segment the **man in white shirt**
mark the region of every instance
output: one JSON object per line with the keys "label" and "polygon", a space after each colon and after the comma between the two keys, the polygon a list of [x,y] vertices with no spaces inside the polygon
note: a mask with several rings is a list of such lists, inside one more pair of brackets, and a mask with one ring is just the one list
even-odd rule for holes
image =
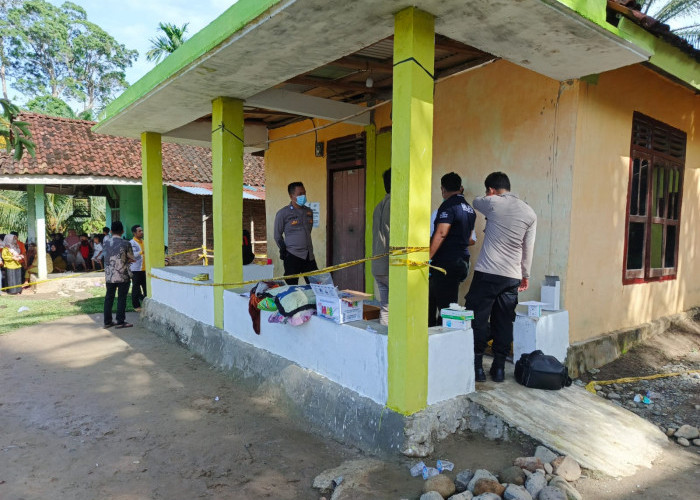
{"label": "man in white shirt", "polygon": [[472,324],[474,334],[475,374],[477,383],[487,380],[482,365],[482,359],[489,337],[493,338],[492,349],[495,357],[489,374],[495,382],[503,382],[505,360],[510,351],[513,335],[513,322],[515,318],[515,308],[518,302],[518,292],[528,289],[535,239],[537,218],[535,212],[526,203],[510,192],[510,181],[504,172],[495,172],[488,175],[485,181],[486,195],[473,200],[473,207],[487,218],[483,245],[476,265],[473,279],[465,303],[466,308],[474,311],[474,320]]}
{"label": "man in white shirt", "polygon": [[133,237],[130,241],[135,260],[131,263],[130,268],[132,276],[132,305],[135,311],[140,311],[143,298],[147,295],[146,284],[145,259],[144,250],[144,243],[143,239],[144,233],[143,228],[139,225],[133,225],[132,230]]}

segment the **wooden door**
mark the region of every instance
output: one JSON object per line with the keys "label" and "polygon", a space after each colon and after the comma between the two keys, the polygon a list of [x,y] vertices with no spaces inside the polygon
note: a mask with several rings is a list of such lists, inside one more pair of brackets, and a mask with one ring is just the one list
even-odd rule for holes
{"label": "wooden door", "polygon": [[[363,258],[365,254],[365,144],[364,134],[329,141],[328,146],[329,212],[329,257],[328,262],[333,265]],[[332,273],[334,284],[341,289],[364,291],[364,263]]]}

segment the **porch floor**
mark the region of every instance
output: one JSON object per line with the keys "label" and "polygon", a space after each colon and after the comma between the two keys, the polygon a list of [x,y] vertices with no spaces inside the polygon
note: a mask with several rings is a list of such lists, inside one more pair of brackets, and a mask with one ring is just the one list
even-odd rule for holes
{"label": "porch floor", "polygon": [[577,460],[583,467],[617,477],[633,475],[640,467],[650,467],[668,441],[666,435],[655,425],[629,411],[587,391],[576,385],[557,391],[529,389],[518,384],[514,378],[514,364],[506,363],[506,382],[497,384],[491,381],[476,384],[476,392],[469,395],[469,399],[482,406],[486,411],[499,417],[507,424],[558,453],[568,455]]}

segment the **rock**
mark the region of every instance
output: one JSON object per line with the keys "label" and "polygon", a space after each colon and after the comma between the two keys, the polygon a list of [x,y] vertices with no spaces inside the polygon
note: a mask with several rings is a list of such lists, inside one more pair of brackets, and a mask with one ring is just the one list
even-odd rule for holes
{"label": "rock", "polygon": [[529,471],[534,472],[538,469],[543,468],[543,463],[539,458],[535,457],[519,457],[514,460],[513,464]]}
{"label": "rock", "polygon": [[597,384],[593,386],[595,391],[600,391],[602,388],[602,386],[601,386]]}
{"label": "rock", "polygon": [[675,437],[679,437],[684,438],[688,440],[696,439],[696,438],[700,437],[700,433],[698,428],[688,425],[683,425],[677,429],[674,435]]}
{"label": "rock", "polygon": [[617,393],[613,391],[612,391],[607,394],[607,398],[611,400],[620,400],[621,398],[621,396]]}
{"label": "rock", "polygon": [[508,483],[512,484],[521,485],[521,486],[525,484],[526,475],[520,467],[515,466],[511,466],[503,470],[499,475],[499,480],[503,483]]}
{"label": "rock", "polygon": [[320,490],[321,494],[326,494],[332,492],[336,486],[333,481],[340,476],[344,476],[344,480],[342,484],[346,485],[354,482],[354,478],[359,478],[373,471],[385,467],[382,461],[374,459],[359,459],[344,462],[339,466],[325,471],[318,475],[313,482],[313,488]]}
{"label": "rock", "polygon": [[439,475],[429,478],[424,482],[423,491],[425,493],[432,491],[438,492],[443,498],[447,498],[453,495],[456,490],[454,482],[450,478],[440,473]]}
{"label": "rock", "polygon": [[467,489],[472,492],[473,492],[476,482],[481,479],[489,479],[497,481],[497,478],[487,470],[483,469],[479,469],[474,472],[474,474],[472,478],[468,484]]}
{"label": "rock", "polygon": [[690,441],[689,443],[688,439],[682,437],[678,437],[677,439],[677,443],[682,446],[685,447],[689,447],[690,445]]}
{"label": "rock", "polygon": [[501,497],[492,493],[485,493],[476,497],[473,497],[473,500],[501,500]]}
{"label": "rock", "polygon": [[540,459],[543,464],[547,464],[551,462],[559,456],[547,448],[543,446],[537,446],[534,456]]}
{"label": "rock", "polygon": [[601,390],[596,392],[596,395],[601,397],[603,398],[607,398],[607,393]]}
{"label": "rock", "polygon": [[476,496],[480,495],[484,493],[494,493],[501,497],[506,489],[496,480],[483,478],[477,481],[472,492]]}
{"label": "rock", "polygon": [[539,473],[535,473],[527,480],[525,484],[525,488],[530,494],[533,498],[537,498],[538,495],[543,488],[547,485],[547,481],[544,474]]}
{"label": "rock", "polygon": [[546,486],[539,492],[538,500],[567,500],[567,496],[561,489],[551,486]]}
{"label": "rock", "polygon": [[527,478],[529,478],[533,473],[526,469],[521,469]]}
{"label": "rock", "polygon": [[673,437],[676,431],[676,429],[672,427],[670,427],[666,429],[666,435],[669,437]]}
{"label": "rock", "polygon": [[426,493],[425,493],[420,496],[420,500],[443,500],[443,497],[438,492],[434,491],[430,491]]}
{"label": "rock", "polygon": [[692,444],[696,446],[700,446],[700,439],[694,439],[692,442]]}
{"label": "rock", "polygon": [[574,384],[581,387],[585,387],[586,385],[586,383],[579,379],[575,379],[574,382]]}
{"label": "rock", "polygon": [[533,500],[532,496],[523,486],[519,486],[511,484],[509,484],[504,493],[503,498],[506,500]]}
{"label": "rock", "polygon": [[565,493],[567,500],[583,500],[582,496],[573,486],[569,484],[566,480],[559,476],[556,476],[550,481],[549,486],[555,487],[559,489]]}
{"label": "rock", "polygon": [[545,463],[544,466],[545,473],[550,475],[553,474],[553,468],[551,464],[549,463]]}
{"label": "rock", "polygon": [[581,476],[581,469],[578,463],[573,459],[567,456],[563,457],[559,457],[552,462],[551,464],[553,468],[553,473],[563,478],[568,481],[575,481]]}
{"label": "rock", "polygon": [[469,483],[475,474],[469,469],[466,469],[459,472],[456,477],[455,481],[456,491],[459,493],[466,491],[468,488]]}
{"label": "rock", "polygon": [[450,499],[447,500],[472,500],[473,496],[471,492],[467,491],[462,492],[454,495],[448,498]]}

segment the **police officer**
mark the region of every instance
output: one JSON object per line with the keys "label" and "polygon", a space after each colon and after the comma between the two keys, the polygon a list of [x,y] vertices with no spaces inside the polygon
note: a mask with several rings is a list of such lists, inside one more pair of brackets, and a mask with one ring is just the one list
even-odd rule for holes
{"label": "police officer", "polygon": [[[274,239],[279,248],[280,257],[284,264],[284,274],[288,276],[318,269],[314,256],[311,235],[313,223],[313,211],[306,204],[306,192],[302,182],[293,182],[288,185],[288,193],[290,197],[290,204],[279,210],[276,215],[274,225]],[[298,284],[298,278],[292,278],[285,280],[289,284]]]}
{"label": "police officer", "polygon": [[434,269],[430,270],[429,291],[429,309],[428,322],[429,326],[435,326],[439,324],[439,313],[442,308],[447,308],[452,303],[457,303],[459,286],[468,276],[470,255],[467,247],[472,243],[471,236],[476,218],[473,208],[467,203],[462,194],[461,177],[452,171],[441,178],[441,193],[444,201],[438,209],[437,215],[434,223],[434,230],[430,245],[430,257],[432,265],[445,269],[446,274]]}

